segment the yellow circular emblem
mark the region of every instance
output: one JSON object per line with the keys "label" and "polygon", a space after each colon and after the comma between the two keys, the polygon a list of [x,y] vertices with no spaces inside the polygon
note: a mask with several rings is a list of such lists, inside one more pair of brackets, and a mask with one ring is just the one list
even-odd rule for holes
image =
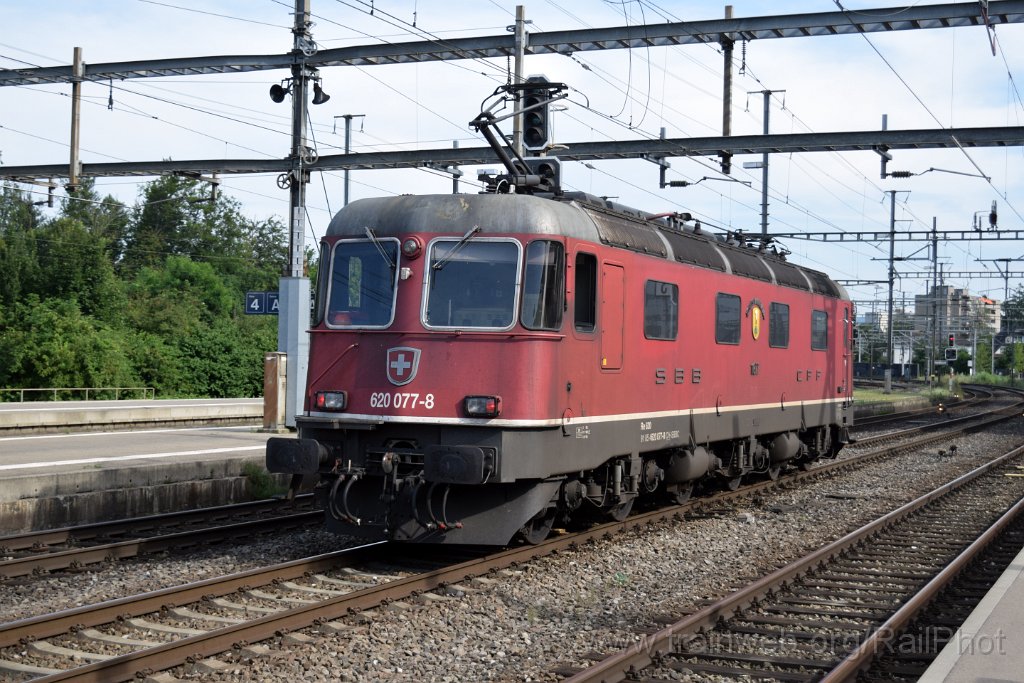
{"label": "yellow circular emblem", "polygon": [[759,306],[754,306],[751,312],[751,330],[753,339],[756,340],[759,338],[761,328],[762,314]]}

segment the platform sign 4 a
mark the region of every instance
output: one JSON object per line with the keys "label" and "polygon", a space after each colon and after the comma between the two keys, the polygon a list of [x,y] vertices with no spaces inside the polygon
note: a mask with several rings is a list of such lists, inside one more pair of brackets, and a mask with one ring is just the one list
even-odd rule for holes
{"label": "platform sign 4 a", "polygon": [[251,291],[246,293],[245,300],[245,313],[252,315],[275,315],[279,314],[280,306],[279,293],[276,291]]}

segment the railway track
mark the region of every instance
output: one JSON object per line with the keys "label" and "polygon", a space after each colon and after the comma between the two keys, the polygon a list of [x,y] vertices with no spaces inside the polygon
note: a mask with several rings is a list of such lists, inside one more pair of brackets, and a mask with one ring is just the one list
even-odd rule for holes
{"label": "railway track", "polygon": [[214,543],[261,534],[316,525],[322,521],[322,512],[312,509],[312,495],[303,495],[293,501],[267,500],[178,512],[0,537],[0,581],[66,569],[77,570],[91,565],[153,553]]}
{"label": "railway track", "polygon": [[[1005,476],[1008,467],[1019,472],[1024,447],[1020,447],[724,598],[653,633],[582,671],[562,671],[572,683],[612,682],[625,679],[664,680],[688,674],[715,676],[715,680],[850,681],[866,668],[897,669],[906,676],[912,669],[880,657],[902,648],[901,634],[946,590],[954,590],[952,582],[1004,533],[1004,544],[1020,537],[1024,523],[1024,480]],[[912,670],[922,670],[926,657],[918,655]],[[942,642],[933,637],[932,652]]]}
{"label": "railway track", "polygon": [[[917,418],[930,418],[936,416],[939,411],[937,406],[927,406],[929,407],[891,413],[867,416],[857,418],[855,427],[859,429],[904,422]],[[962,398],[946,402],[941,406],[945,412],[973,406],[982,405],[993,397],[992,391],[988,387],[972,386],[964,388],[964,394]]]}
{"label": "railway track", "polygon": [[[228,538],[288,529],[314,523],[319,514],[311,510],[311,496],[301,496],[291,505],[276,501],[260,501],[100,523],[0,537],[0,581],[65,569],[76,570],[95,564],[178,548],[214,543]],[[873,435],[860,439],[861,446],[885,441],[923,431],[954,425],[951,421],[945,420],[935,425],[926,425],[884,435]],[[882,421],[907,420],[916,415],[934,414],[934,409],[882,416]],[[991,393],[982,387],[972,387],[973,396],[991,398]],[[968,423],[971,418],[957,418]]]}
{"label": "railway track", "polygon": [[983,429],[1008,417],[1019,415],[1023,404],[1018,397],[1008,404],[994,407],[986,411],[955,417],[946,417],[910,427],[856,438],[855,446],[861,448],[890,442],[925,434],[936,433],[929,437],[923,437],[912,442],[914,446],[923,446],[933,442],[940,442],[952,435]]}
{"label": "railway track", "polygon": [[[91,565],[171,550],[212,544],[232,539],[317,525],[322,517],[322,511],[312,509],[312,495],[304,495],[291,502],[275,500],[254,502],[85,525],[77,527],[41,531],[0,538],[0,581],[64,570],[79,570]],[[1001,412],[973,415],[864,438],[858,441],[858,447],[906,439],[923,432],[942,430],[940,434],[908,441],[901,445],[901,449],[913,449],[948,440],[950,436],[981,428],[1006,417]],[[1001,410],[1008,414],[1016,410],[1016,405]]]}
{"label": "railway track", "polygon": [[[637,530],[656,522],[681,520],[684,513],[699,514],[715,506],[748,499],[777,486],[804,482],[892,455],[892,447],[814,466],[810,471],[792,473],[777,481],[761,481],[737,491],[694,500],[684,505],[636,514],[625,521],[601,525],[582,532],[552,538],[538,545],[512,549],[485,556],[448,555],[437,558],[425,556],[411,558],[422,564],[436,563],[427,570],[410,572],[409,553],[437,552],[437,548],[401,546],[397,552],[382,544],[347,550],[114,601],[0,625],[0,669],[24,678],[45,681],[92,681],[127,680],[141,671],[159,671],[188,662],[216,669],[216,660],[204,663],[205,658],[280,634],[287,634],[318,624],[325,630],[347,628],[339,619],[398,600],[443,600],[446,587],[618,532]],[[999,417],[1006,420],[1018,414],[1016,409]],[[300,639],[306,636],[297,632],[289,637]],[[463,582],[459,590],[471,591]]]}

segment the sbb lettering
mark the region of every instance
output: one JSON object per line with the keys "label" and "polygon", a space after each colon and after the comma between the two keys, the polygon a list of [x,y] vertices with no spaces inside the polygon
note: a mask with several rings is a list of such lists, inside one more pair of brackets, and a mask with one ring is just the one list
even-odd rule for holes
{"label": "sbb lettering", "polygon": [[[674,384],[685,384],[687,372],[685,368],[675,368],[673,371],[673,380]],[[667,384],[667,370],[664,368],[657,368],[655,371],[655,384]],[[700,383],[701,377],[701,370],[696,368],[690,371],[691,382],[695,384]]]}

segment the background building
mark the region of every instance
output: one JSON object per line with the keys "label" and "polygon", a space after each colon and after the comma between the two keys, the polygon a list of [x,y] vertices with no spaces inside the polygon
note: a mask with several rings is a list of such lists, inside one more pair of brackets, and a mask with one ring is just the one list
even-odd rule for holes
{"label": "background building", "polygon": [[954,346],[963,347],[971,347],[978,335],[988,335],[999,330],[1002,323],[1002,311],[999,302],[984,296],[972,296],[968,290],[947,285],[933,287],[928,294],[915,296],[914,320],[914,330],[924,335],[933,334],[940,346],[947,346],[950,334],[954,336]]}

